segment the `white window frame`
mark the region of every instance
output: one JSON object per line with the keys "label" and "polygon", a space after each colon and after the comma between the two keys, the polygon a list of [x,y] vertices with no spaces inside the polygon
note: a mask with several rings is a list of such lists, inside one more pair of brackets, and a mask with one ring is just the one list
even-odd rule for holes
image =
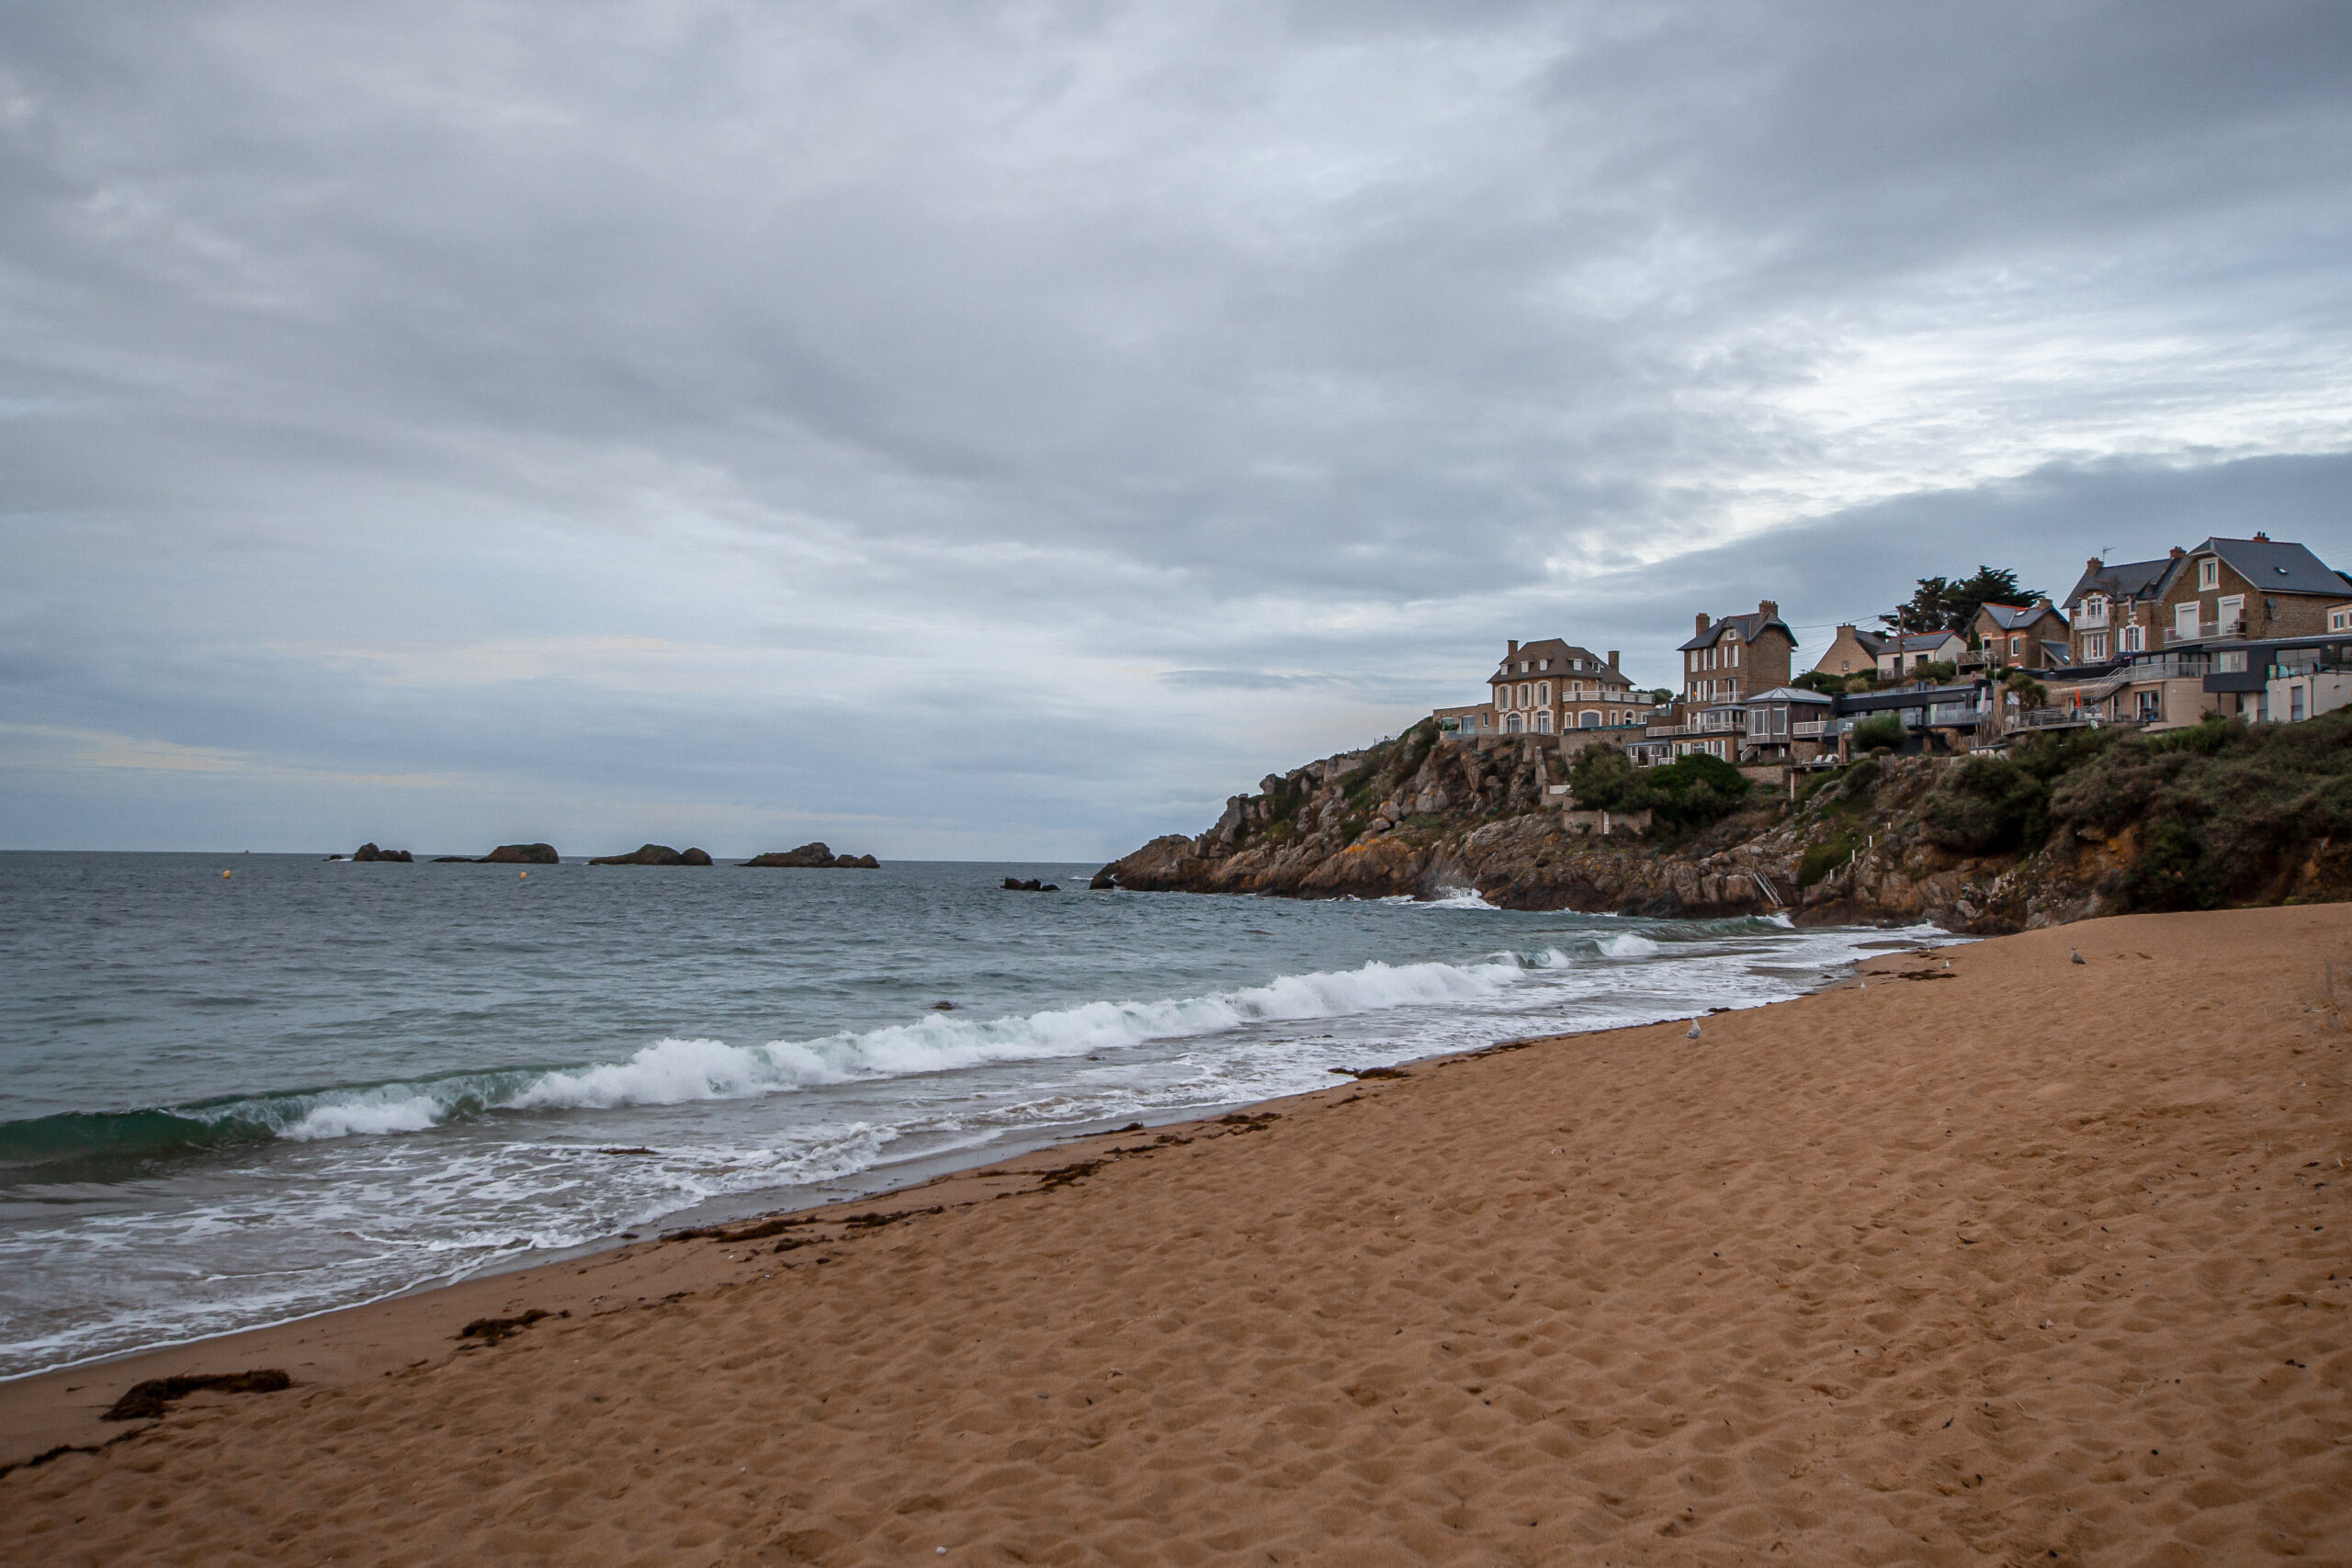
{"label": "white window frame", "polygon": [[2198,585],[2199,592],[2218,589],[2220,585],[2220,562],[2217,557],[2206,556],[2198,560]]}

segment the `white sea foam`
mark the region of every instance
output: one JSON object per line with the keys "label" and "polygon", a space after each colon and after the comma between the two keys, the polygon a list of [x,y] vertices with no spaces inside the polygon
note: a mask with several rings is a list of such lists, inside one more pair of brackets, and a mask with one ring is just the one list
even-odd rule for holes
{"label": "white sea foam", "polygon": [[797,1042],[741,1047],[709,1038],[666,1038],[635,1052],[628,1060],[531,1075],[488,1075],[421,1085],[392,1085],[302,1097],[259,1114],[279,1136],[298,1141],[424,1131],[457,1116],[486,1110],[596,1110],[737,1099],[854,1081],[948,1072],[996,1064],[1077,1056],[1161,1041],[1212,1035],[1253,1025],[1337,1018],[1405,1007],[1477,1002],[1499,997],[1538,972],[1569,962],[1558,950],[1548,948],[1529,955],[1499,954],[1476,964],[1368,963],[1358,969],[1279,976],[1264,985],[1197,997],[1145,1002],[1102,1001],[988,1021],[933,1014],[915,1022]]}
{"label": "white sea foam", "polygon": [[1652,940],[1634,933],[1626,933],[1604,939],[1598,943],[1598,951],[1604,956],[1621,959],[1654,956],[1661,951],[1659,944]]}
{"label": "white sea foam", "polygon": [[1500,911],[1501,907],[1491,903],[1474,888],[1446,888],[1434,899],[1414,901],[1419,908],[1434,909],[1467,909]]}
{"label": "white sea foam", "polygon": [[450,1107],[430,1094],[410,1091],[389,1094],[368,1093],[363,1098],[333,1098],[306,1111],[300,1118],[277,1131],[280,1137],[300,1141],[357,1135],[425,1131],[447,1118]]}

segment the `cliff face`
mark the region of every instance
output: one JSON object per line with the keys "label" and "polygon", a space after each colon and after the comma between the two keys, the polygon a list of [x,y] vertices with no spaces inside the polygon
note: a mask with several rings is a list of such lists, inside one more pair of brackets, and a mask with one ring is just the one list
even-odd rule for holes
{"label": "cliff face", "polygon": [[[1303,897],[1436,897],[1468,888],[1506,908],[1682,917],[1785,913],[1802,924],[1932,921],[1955,931],[1991,935],[2147,907],[2143,823],[2104,828],[2060,821],[2030,852],[1965,853],[1952,849],[1954,761],[1940,758],[1869,759],[1793,801],[1785,790],[1759,790],[1739,811],[1675,843],[1572,823],[1547,788],[1566,776],[1548,737],[1509,737],[1443,742],[1424,728],[1378,748],[1330,758],[1261,782],[1258,794],[1234,796],[1214,828],[1197,837],[1164,836],[1103,868],[1096,884],[1138,890],[1251,893]],[[2324,839],[2307,862],[2288,869],[2256,902],[2344,897],[2352,888],[2352,844],[2334,852]]]}

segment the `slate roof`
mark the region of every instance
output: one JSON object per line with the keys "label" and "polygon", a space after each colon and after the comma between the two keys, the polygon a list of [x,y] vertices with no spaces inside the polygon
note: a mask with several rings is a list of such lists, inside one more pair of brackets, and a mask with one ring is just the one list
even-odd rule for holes
{"label": "slate roof", "polygon": [[1814,704],[1833,705],[1836,699],[1830,695],[1803,688],[1783,686],[1762,693],[1729,705],[1744,705],[1750,703],[1771,702],[1793,702]]}
{"label": "slate roof", "polygon": [[2086,569],[2064,602],[2071,609],[2094,591],[2114,598],[2127,600],[2153,599],[2159,595],[2164,579],[2174,561],[2168,557],[2158,560],[2104,564],[2096,571]]}
{"label": "slate roof", "polygon": [[1739,629],[1741,640],[1752,643],[1766,629],[1778,629],[1794,648],[1798,641],[1785,622],[1776,616],[1768,618],[1760,611],[1724,617],[1679,646],[1678,651],[1690,651],[1715,646],[1726,630],[1736,626]]}
{"label": "slate roof", "polygon": [[[1632,687],[1631,679],[1589,649],[1566,643],[1563,639],[1554,638],[1522,644],[1515,653],[1508,655],[1489,680],[1490,684],[1509,680],[1555,679],[1564,675],[1577,679],[1593,678],[1605,686]],[[1524,660],[1530,667],[1524,675],[1516,667]],[[1582,660],[1583,669],[1571,668],[1570,660]],[[1544,659],[1552,662],[1549,670],[1539,667]]]}
{"label": "slate roof", "polygon": [[1959,633],[1948,631],[1939,631],[1890,637],[1883,639],[1881,651],[1893,651],[1900,653],[1925,651],[1939,647],[1948,641],[1958,640],[1965,644],[1966,638]]}
{"label": "slate roof", "polygon": [[2301,543],[2209,537],[2177,560],[2166,563],[2177,570],[2185,570],[2190,560],[2202,554],[2215,554],[2259,592],[2321,594],[2341,597],[2346,592],[2346,579],[2330,569]]}
{"label": "slate roof", "polygon": [[2046,616],[2057,616],[2058,613],[2053,607],[2042,604],[2015,605],[1987,603],[1980,607],[1983,612],[1991,615],[1996,627],[2004,631],[2016,631],[2030,626],[2035,620]]}

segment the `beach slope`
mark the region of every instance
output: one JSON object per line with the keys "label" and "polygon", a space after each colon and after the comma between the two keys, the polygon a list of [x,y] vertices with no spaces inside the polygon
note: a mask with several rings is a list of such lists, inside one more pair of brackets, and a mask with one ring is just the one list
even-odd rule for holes
{"label": "beach slope", "polygon": [[[2352,1561],[2352,1174],[2343,993],[2352,987],[2352,908],[2333,906],[2112,919],[1884,962],[1860,982],[1791,1003],[1683,1023],[1540,1041],[1373,1077],[1226,1119],[1095,1141],[834,1213],[651,1245],[272,1331],[10,1386],[0,1427],[20,1447],[47,1433],[112,1434],[95,1416],[138,1377],[285,1366],[283,1393],[198,1393],[98,1453],[68,1452],[0,1476],[0,1560],[10,1562],[1115,1563],[2169,1563]],[[569,1313],[460,1338],[470,1319]]]}

